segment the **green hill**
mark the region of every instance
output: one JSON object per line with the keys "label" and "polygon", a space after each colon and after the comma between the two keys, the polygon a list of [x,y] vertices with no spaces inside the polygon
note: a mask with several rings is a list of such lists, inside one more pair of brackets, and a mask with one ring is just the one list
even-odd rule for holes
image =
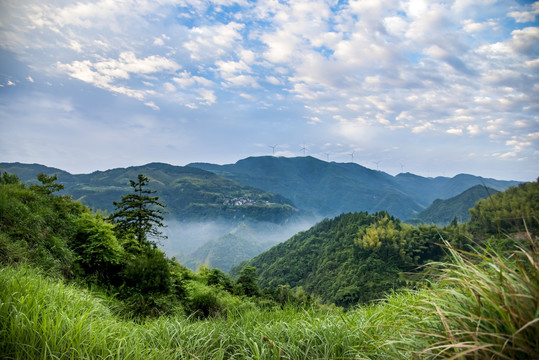
{"label": "green hill", "polygon": [[184,221],[196,221],[212,219],[238,219],[249,218],[259,221],[282,222],[297,215],[297,210],[290,201],[281,196],[247,186],[241,185],[234,181],[197,168],[176,166],[160,163],[152,163],[145,165],[94,172],[90,174],[73,175],[61,170],[36,164],[0,163],[0,170],[17,175],[24,182],[35,182],[37,174],[42,172],[48,175],[58,174],[58,183],[65,185],[64,193],[92,208],[111,212],[113,208],[113,201],[117,201],[130,190],[129,180],[136,178],[139,173],[151,178],[150,187],[157,191],[158,197],[167,205],[168,219]]}
{"label": "green hill", "polygon": [[440,226],[448,225],[454,219],[461,223],[469,221],[471,218],[469,211],[478,200],[484,199],[498,192],[497,190],[490,188],[486,188],[482,185],[477,185],[456,196],[446,200],[437,199],[426,209],[420,213],[413,219],[406,221],[409,223],[416,224],[420,223],[427,224],[434,224]]}
{"label": "green hill", "polygon": [[[261,287],[276,287],[283,286],[300,287],[324,301],[346,307],[381,298],[389,291],[414,284],[417,274],[413,275],[421,265],[433,260],[441,260],[445,254],[439,244],[448,241],[457,248],[467,250],[478,242],[490,239],[498,239],[501,235],[518,233],[518,237],[527,238],[524,228],[534,237],[539,233],[539,182],[523,184],[495,194],[489,199],[480,200],[470,211],[471,219],[468,223],[457,226],[453,225],[440,228],[434,225],[420,225],[416,227],[403,223],[384,212],[370,215],[366,213],[350,213],[324,220],[306,231],[299,233],[293,237],[233,269],[231,273],[236,274],[242,266],[251,266],[257,268]],[[461,197],[464,198],[473,195],[477,189],[472,189]]]}
{"label": "green hill", "polygon": [[[233,269],[232,276],[238,273],[240,267],[252,266],[258,269],[260,287],[275,288],[285,284],[291,287],[301,287],[306,291],[318,297],[324,302],[347,307],[381,298],[390,290],[410,285],[415,280],[404,273],[412,271],[428,260],[438,260],[444,254],[437,244],[441,242],[442,230],[433,226],[424,226],[417,228],[405,224],[383,212],[370,215],[364,212],[344,214],[332,219],[326,219],[304,232],[298,233],[287,241],[278,245]],[[371,245],[368,239],[374,231],[376,239]]]}
{"label": "green hill", "polygon": [[187,256],[180,256],[179,259],[183,265],[195,271],[201,264],[212,268],[218,268],[227,273],[233,266],[250,259],[268,249],[276,243],[261,243],[251,240],[245,239],[233,234],[227,234],[216,240],[208,241],[192,253]]}

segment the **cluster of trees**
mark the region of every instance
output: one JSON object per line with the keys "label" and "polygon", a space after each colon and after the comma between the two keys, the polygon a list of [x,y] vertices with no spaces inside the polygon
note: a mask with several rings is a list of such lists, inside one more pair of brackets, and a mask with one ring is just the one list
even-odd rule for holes
{"label": "cluster of trees", "polygon": [[482,237],[488,237],[494,235],[502,235],[521,232],[528,231],[535,236],[539,236],[539,179],[535,182],[523,183],[515,187],[512,187],[503,192],[496,193],[488,198],[479,201],[470,210],[471,219],[466,228],[475,235]]}

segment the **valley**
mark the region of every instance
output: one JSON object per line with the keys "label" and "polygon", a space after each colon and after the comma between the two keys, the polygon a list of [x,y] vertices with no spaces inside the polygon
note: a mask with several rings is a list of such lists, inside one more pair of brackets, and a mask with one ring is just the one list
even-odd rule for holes
{"label": "valley", "polygon": [[[24,182],[35,182],[38,173],[57,174],[59,183],[65,186],[63,192],[93,209],[111,213],[114,204],[129,188],[129,179],[142,172],[152,180],[150,184],[167,207],[166,222],[168,226],[165,230],[168,239],[161,240],[160,245],[167,254],[181,259],[193,270],[203,264],[213,267],[224,262],[228,268],[252,257],[288,239],[298,232],[307,230],[321,220],[350,212],[365,212],[372,213],[383,211],[399,219],[419,223],[446,225],[454,218],[469,219],[468,208],[481,197],[475,196],[457,210],[453,209],[445,211],[444,215],[427,216],[422,221],[420,216],[433,202],[458,196],[473,186],[490,187],[493,192],[517,185],[519,181],[503,181],[462,174],[451,178],[442,177],[426,178],[407,173],[394,176],[353,163],[326,162],[310,157],[287,158],[266,156],[242,159],[234,164],[222,165],[197,163],[181,166],[158,163],[73,175],[62,170],[35,164],[1,163],[0,170],[15,174]],[[208,250],[212,243],[221,243],[223,238],[234,239],[243,243],[249,250],[244,252],[237,246],[221,247],[217,256]]]}

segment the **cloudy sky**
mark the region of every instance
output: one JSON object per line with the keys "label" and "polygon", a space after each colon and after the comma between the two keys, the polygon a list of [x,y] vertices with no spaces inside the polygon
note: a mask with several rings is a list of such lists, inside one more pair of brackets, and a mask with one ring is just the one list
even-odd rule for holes
{"label": "cloudy sky", "polygon": [[232,163],[247,156],[313,156],[326,161],[354,162],[395,175],[402,171],[427,176],[452,176],[464,172],[499,179],[535,180],[539,174],[539,2],[516,0],[358,0],[260,0],[79,0],[0,0],[0,161],[46,164],[78,174],[157,161],[180,165],[192,162]]}

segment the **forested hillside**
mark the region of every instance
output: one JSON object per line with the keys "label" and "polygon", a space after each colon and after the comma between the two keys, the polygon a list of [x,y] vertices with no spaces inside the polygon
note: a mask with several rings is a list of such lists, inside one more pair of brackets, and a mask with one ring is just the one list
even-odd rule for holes
{"label": "forested hillside", "polygon": [[259,270],[260,287],[277,287],[283,285],[294,287],[302,287],[306,291],[320,298],[324,302],[346,307],[382,298],[389,291],[408,286],[413,286],[415,279],[411,274],[421,265],[431,260],[440,260],[444,253],[440,246],[444,238],[450,238],[457,242],[465,241],[456,227],[443,229],[433,226],[423,226],[415,227],[403,223],[383,212],[370,215],[366,213],[350,213],[341,215],[333,219],[326,219],[307,231],[300,233],[249,261],[240,265],[236,271],[243,266],[253,266]]}
{"label": "forested hillside", "polygon": [[417,224],[434,224],[439,226],[443,226],[448,224],[454,220],[460,223],[469,221],[471,218],[469,210],[474,206],[477,201],[484,199],[498,192],[497,190],[491,188],[487,188],[482,185],[477,185],[456,196],[445,200],[437,199],[426,209],[421,212],[413,219],[407,220],[406,223]]}
{"label": "forested hillside", "polygon": [[539,212],[539,182],[523,184],[495,194],[488,199],[481,200],[470,210],[471,222],[461,225],[454,224],[442,228],[432,225],[420,225],[416,227],[406,224],[384,212],[375,214],[359,213],[344,214],[332,219],[326,219],[307,231],[300,233],[240,266],[235,271],[244,266],[251,266],[258,269],[260,285],[264,287],[275,287],[285,285],[300,287],[327,302],[347,307],[381,298],[389,291],[402,287],[413,286],[418,274],[418,267],[430,261],[437,261],[444,258],[445,252],[440,245],[447,241],[458,249],[468,249],[479,241],[528,229],[532,235],[537,235]]}
{"label": "forested hillside", "polygon": [[176,166],[159,163],[154,163],[126,168],[120,168],[88,174],[73,175],[58,169],[35,165],[12,163],[1,163],[0,170],[17,175],[24,182],[35,182],[37,174],[42,173],[49,175],[57,174],[59,183],[65,186],[65,193],[93,209],[111,211],[113,207],[112,203],[129,189],[129,179],[136,178],[137,174],[143,173],[151,179],[151,187],[159,192],[162,200],[167,206],[169,219],[184,221],[197,221],[221,219],[252,219],[257,221],[282,222],[298,215],[298,211],[290,201],[281,196],[250,187],[241,185],[236,182],[197,168]]}

